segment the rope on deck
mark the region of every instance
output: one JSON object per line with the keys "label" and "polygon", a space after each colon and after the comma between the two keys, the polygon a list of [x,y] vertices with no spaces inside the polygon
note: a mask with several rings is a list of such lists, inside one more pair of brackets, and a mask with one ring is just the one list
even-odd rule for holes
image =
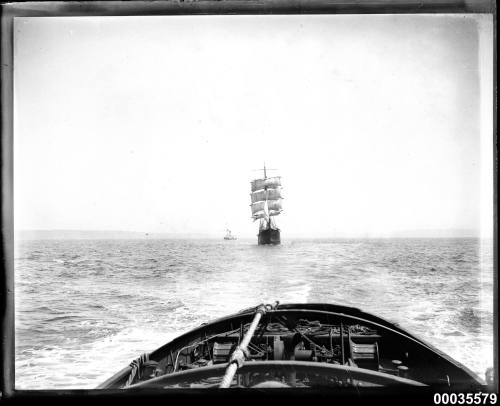
{"label": "rope on deck", "polygon": [[124,386],[125,387],[126,387],[130,386],[133,382],[136,376],[140,379],[141,377],[141,368],[144,363],[148,361],[149,361],[149,354],[145,353],[138,358],[134,360],[130,363],[130,367],[132,368],[128,378]]}

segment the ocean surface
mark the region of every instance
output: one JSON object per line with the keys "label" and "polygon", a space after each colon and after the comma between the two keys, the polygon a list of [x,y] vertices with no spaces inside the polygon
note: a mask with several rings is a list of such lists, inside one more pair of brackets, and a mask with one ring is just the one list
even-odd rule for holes
{"label": "ocean surface", "polygon": [[204,322],[264,302],[327,302],[353,306],[393,321],[445,352],[484,378],[485,369],[493,364],[493,242],[469,239],[286,240],[279,246],[257,246],[255,240],[137,240],[28,240],[16,242],[15,261],[15,320],[16,326],[15,369],[16,389],[94,388],[141,354],[152,350]]}

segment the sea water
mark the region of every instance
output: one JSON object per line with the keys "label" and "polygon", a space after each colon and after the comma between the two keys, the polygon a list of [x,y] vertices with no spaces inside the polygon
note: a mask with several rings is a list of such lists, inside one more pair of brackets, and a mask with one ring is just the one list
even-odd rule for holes
{"label": "sea water", "polygon": [[104,240],[33,240],[16,242],[15,261],[15,389],[94,388],[143,353],[151,351],[202,323],[258,304],[279,301],[283,303],[326,302],[356,307],[394,322],[443,351],[484,378],[485,369],[493,364],[493,242],[474,239],[289,240],[284,238],[280,246],[257,246],[255,240],[174,240],[170,239]]}

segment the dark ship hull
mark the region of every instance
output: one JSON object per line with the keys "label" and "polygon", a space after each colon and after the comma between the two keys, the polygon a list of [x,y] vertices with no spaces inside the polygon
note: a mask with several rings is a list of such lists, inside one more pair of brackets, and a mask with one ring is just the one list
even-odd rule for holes
{"label": "dark ship hull", "polygon": [[258,236],[258,245],[276,245],[280,244],[280,231],[281,230],[277,229],[267,228],[269,229],[260,230]]}

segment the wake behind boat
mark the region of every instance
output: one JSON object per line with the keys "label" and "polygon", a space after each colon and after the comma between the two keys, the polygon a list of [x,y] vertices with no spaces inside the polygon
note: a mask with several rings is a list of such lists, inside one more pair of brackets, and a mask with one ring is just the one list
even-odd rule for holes
{"label": "wake behind boat", "polygon": [[124,389],[145,388],[167,389],[174,388],[270,388],[274,387],[289,388],[303,387],[312,388],[354,388],[358,392],[366,388],[387,387],[419,387],[430,386],[432,390],[472,392],[486,389],[483,381],[467,368],[440,351],[388,321],[355,308],[329,304],[277,304],[261,305],[202,325],[148,354],[144,354],[100,385],[100,389],[120,388]]}

